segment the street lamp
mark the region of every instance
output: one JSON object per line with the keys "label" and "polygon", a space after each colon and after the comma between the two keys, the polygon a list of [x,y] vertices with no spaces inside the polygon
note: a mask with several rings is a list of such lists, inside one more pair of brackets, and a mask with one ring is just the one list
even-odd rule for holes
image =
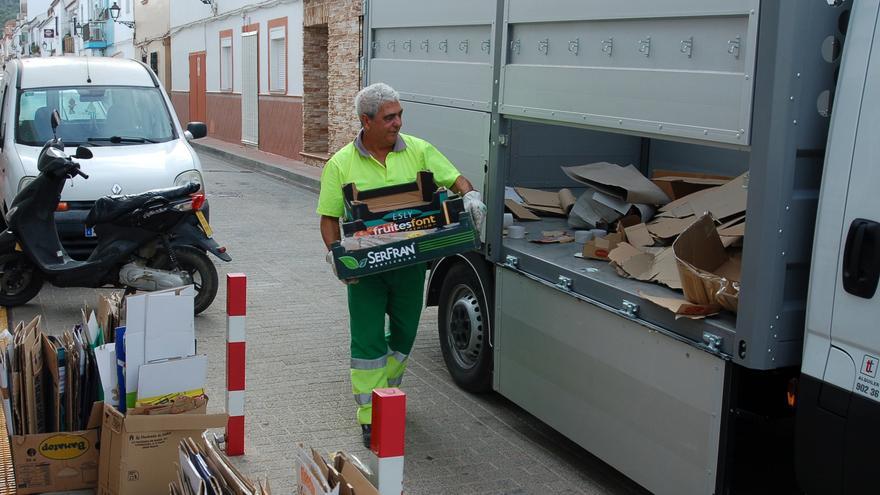
{"label": "street lamp", "polygon": [[118,23],[133,29],[135,27],[135,23],[132,21],[122,21],[118,20],[120,13],[121,9],[115,1],[110,8],[111,17],[114,22]]}

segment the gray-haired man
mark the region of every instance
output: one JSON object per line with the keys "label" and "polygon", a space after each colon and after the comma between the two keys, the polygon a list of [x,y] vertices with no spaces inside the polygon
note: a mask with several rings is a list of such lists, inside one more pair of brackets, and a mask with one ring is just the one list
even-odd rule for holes
{"label": "gray-haired man", "polygon": [[[341,186],[353,182],[360,191],[415,181],[420,170],[431,170],[437,184],[463,195],[466,207],[479,227],[485,217],[486,208],[479,193],[436,148],[424,140],[400,133],[403,112],[397,92],[386,84],[376,83],[361,90],[355,98],[355,106],[362,128],[355,140],[334,154],[323,169],[317,213],[321,216],[320,229],[327,250],[327,261],[332,263],[329,247],[340,238],[339,220],[344,212]],[[425,269],[422,264],[358,279],[347,286],[350,321],[352,390],[358,407],[357,418],[362,427],[364,443],[369,449],[371,417],[371,394],[373,389],[400,385],[414,341],[423,304]],[[387,313],[391,335],[386,338],[384,325]]]}

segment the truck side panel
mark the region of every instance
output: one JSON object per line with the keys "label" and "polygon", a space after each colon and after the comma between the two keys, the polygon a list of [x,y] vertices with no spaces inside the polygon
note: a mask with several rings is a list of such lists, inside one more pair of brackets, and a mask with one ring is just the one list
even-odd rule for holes
{"label": "truck side panel", "polygon": [[615,315],[607,310],[569,296],[561,296],[558,291],[526,276],[499,267],[496,271],[496,307],[501,309],[495,337],[496,387],[501,393],[642,485],[659,494],[708,494],[714,492],[721,423],[726,361]]}

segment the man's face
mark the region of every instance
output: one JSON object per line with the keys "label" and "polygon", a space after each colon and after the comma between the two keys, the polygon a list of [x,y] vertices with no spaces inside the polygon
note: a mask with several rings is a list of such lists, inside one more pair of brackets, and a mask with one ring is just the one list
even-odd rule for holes
{"label": "man's face", "polygon": [[372,119],[365,115],[361,116],[363,124],[365,137],[369,142],[387,146],[394,146],[398,137],[399,131],[402,125],[402,115],[403,111],[399,102],[387,102],[381,106],[379,110]]}

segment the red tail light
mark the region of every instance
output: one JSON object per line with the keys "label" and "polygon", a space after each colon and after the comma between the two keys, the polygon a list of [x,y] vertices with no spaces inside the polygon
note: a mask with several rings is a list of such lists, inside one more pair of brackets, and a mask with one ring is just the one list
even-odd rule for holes
{"label": "red tail light", "polygon": [[61,212],[68,211],[69,209],[69,204],[66,202],[59,202],[56,208],[56,211]]}
{"label": "red tail light", "polygon": [[201,209],[205,203],[206,199],[204,193],[195,193],[191,195],[192,201],[192,208],[197,211]]}

